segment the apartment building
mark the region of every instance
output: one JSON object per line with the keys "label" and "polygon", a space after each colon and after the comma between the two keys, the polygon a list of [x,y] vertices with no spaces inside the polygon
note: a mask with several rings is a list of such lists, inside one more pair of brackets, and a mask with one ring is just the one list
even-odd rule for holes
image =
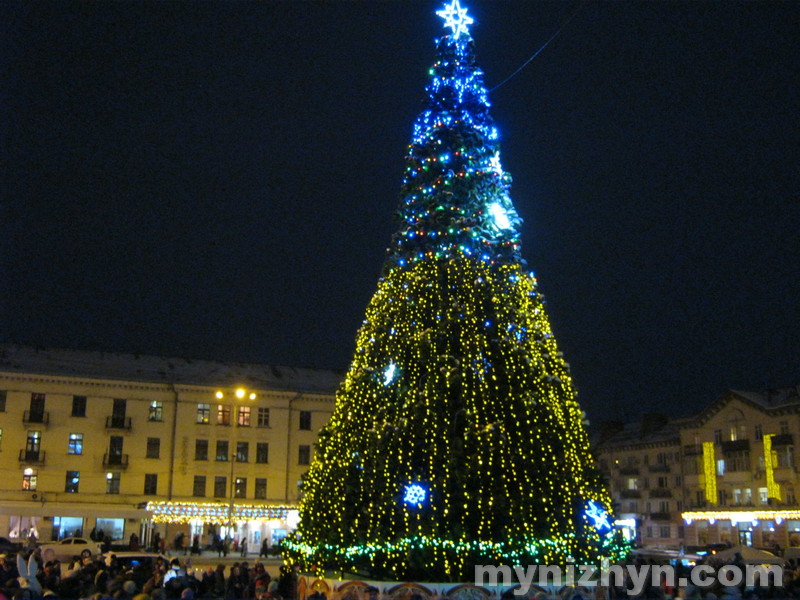
{"label": "apartment building", "polygon": [[719,543],[739,544],[770,548],[800,546],[800,506],[797,501],[800,479],[794,448],[794,436],[800,436],[800,389],[796,387],[759,392],[728,391],[690,418],[673,419],[651,414],[637,423],[607,424],[599,431],[595,445],[599,466],[608,479],[619,525],[627,535],[641,545],[676,549]]}
{"label": "apartment building", "polygon": [[251,548],[258,548],[262,540],[276,542],[295,526],[302,478],[312,460],[317,433],[329,420],[341,374],[329,371],[107,353],[40,349],[0,344],[0,535],[19,540],[33,529],[40,540],[58,539],[77,534],[88,535],[92,528],[109,534],[114,540],[127,540],[132,532],[145,542],[156,532],[170,540],[179,531],[209,541],[214,534],[248,540]]}

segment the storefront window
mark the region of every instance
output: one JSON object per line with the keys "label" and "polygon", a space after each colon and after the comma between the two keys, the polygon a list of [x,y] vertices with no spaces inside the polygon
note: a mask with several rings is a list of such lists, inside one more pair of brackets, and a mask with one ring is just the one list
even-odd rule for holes
{"label": "storefront window", "polygon": [[52,539],[59,540],[69,537],[83,537],[83,518],[75,517],[53,517],[53,526]]}
{"label": "storefront window", "polygon": [[96,521],[96,525],[97,531],[101,531],[110,536],[112,541],[124,539],[124,519],[116,519],[98,518]]}

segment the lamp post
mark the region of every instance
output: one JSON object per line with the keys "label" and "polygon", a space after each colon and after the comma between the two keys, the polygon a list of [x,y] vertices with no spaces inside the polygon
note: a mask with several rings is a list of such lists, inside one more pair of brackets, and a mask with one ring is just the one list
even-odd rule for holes
{"label": "lamp post", "polygon": [[[228,528],[227,537],[233,538],[234,508],[234,502],[236,494],[235,465],[237,458],[237,444],[235,435],[231,437],[232,449],[230,463],[230,489],[228,507],[227,524]],[[255,400],[257,396],[255,392],[249,392],[245,388],[239,387],[234,390],[233,395],[235,399],[240,401],[246,398],[250,400]],[[239,422],[240,417],[235,401],[231,407],[231,421],[236,418],[236,425],[240,425],[245,424]],[[215,397],[221,401],[226,397],[226,393],[221,390],[216,390]],[[233,426],[233,422],[228,424]]]}

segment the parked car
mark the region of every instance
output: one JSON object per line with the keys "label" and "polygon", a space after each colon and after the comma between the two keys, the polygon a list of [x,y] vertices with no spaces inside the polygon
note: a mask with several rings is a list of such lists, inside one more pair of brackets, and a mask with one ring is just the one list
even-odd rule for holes
{"label": "parked car", "polygon": [[101,553],[101,545],[89,539],[80,537],[65,538],[57,542],[47,543],[40,546],[42,558],[45,560],[50,560],[57,559],[61,561],[68,560],[76,555],[80,555],[83,550],[87,549],[91,552],[93,556]]}
{"label": "parked car", "polygon": [[5,537],[0,537],[0,553],[7,554],[16,553],[22,549],[22,544],[13,542]]}

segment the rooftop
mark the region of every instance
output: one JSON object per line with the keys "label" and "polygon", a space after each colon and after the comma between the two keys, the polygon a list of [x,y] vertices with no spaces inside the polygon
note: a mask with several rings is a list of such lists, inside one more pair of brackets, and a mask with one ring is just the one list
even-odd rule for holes
{"label": "rooftop", "polygon": [[0,343],[0,372],[26,374],[55,375],[96,379],[196,385],[206,385],[212,387],[230,387],[241,385],[270,390],[328,394],[334,395],[343,378],[343,373],[335,371],[246,363],[228,363],[215,361],[104,352],[40,348]]}

